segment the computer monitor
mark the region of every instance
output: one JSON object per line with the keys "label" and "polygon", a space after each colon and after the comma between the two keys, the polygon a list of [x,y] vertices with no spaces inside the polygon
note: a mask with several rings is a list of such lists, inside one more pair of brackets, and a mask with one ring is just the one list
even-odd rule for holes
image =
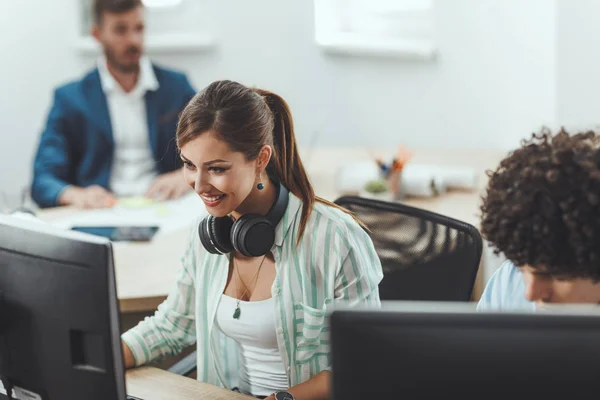
{"label": "computer monitor", "polygon": [[126,399],[123,361],[120,337],[119,318],[111,244],[107,239],[52,227],[44,223],[25,220],[8,216],[0,216],[0,378],[4,384],[0,386],[0,399],[7,399],[5,384],[9,382],[15,386],[14,392],[19,399],[64,400],[84,399],[89,400]]}
{"label": "computer monitor", "polygon": [[553,312],[525,313],[475,312],[474,308],[427,305],[422,307],[408,304],[385,305],[381,311],[365,310],[338,310],[331,313],[333,399],[431,399],[442,398],[479,399],[496,398],[502,399],[521,398],[586,398],[600,395],[600,317],[597,312]]}

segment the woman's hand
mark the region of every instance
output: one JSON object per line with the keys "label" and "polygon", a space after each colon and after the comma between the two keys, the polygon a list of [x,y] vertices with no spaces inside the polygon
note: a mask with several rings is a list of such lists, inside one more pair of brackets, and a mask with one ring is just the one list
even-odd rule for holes
{"label": "woman's hand", "polygon": [[[330,389],[331,373],[328,371],[323,371],[308,380],[287,390],[291,394],[293,395],[295,400],[326,400],[330,398]],[[265,399],[268,400],[276,400],[274,393]]]}

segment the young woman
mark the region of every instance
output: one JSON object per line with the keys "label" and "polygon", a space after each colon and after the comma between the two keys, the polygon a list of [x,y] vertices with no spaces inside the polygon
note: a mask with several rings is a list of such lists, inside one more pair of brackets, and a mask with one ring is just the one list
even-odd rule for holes
{"label": "young woman", "polygon": [[307,400],[330,398],[330,346],[325,312],[334,304],[379,306],[378,285],[383,276],[380,262],[369,237],[358,221],[341,208],[315,196],[297,151],[292,120],[288,106],[280,96],[266,91],[253,89],[232,81],[220,81],[212,84],[192,99],[181,115],[177,136],[186,181],[204,201],[209,216],[195,224],[184,256],[176,287],[154,315],[123,335],[126,367],[143,364],[167,354],[175,354],[195,342],[197,346],[197,375],[199,380],[259,397]]}

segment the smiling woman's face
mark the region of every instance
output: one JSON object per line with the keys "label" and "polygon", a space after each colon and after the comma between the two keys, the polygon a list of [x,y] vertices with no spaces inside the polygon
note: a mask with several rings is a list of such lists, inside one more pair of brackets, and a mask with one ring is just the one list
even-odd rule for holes
{"label": "smiling woman's face", "polygon": [[206,206],[208,213],[216,217],[223,217],[237,209],[254,189],[258,174],[258,159],[247,161],[242,152],[233,152],[226,143],[218,139],[216,135],[210,132],[206,132],[193,139],[181,147],[181,157],[184,163],[184,176],[186,181],[202,199]]}

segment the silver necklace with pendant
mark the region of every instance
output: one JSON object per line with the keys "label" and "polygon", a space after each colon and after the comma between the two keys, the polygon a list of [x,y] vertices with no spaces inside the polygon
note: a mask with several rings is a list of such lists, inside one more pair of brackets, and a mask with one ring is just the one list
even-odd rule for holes
{"label": "silver necklace with pendant", "polygon": [[[244,293],[240,297],[236,299],[236,307],[233,314],[233,318],[239,320],[241,314],[241,310],[240,306],[241,300],[246,294],[248,291],[248,287],[244,283],[245,289]],[[264,261],[266,257],[265,255],[262,260],[253,279],[254,280],[253,291],[256,286],[258,280],[258,276],[261,269]],[[234,268],[237,272],[237,276],[240,281],[243,285],[243,282],[239,273],[239,268],[238,268],[234,258],[233,259]],[[238,292],[237,287],[237,280],[234,276],[234,287],[236,294],[236,296]]]}

